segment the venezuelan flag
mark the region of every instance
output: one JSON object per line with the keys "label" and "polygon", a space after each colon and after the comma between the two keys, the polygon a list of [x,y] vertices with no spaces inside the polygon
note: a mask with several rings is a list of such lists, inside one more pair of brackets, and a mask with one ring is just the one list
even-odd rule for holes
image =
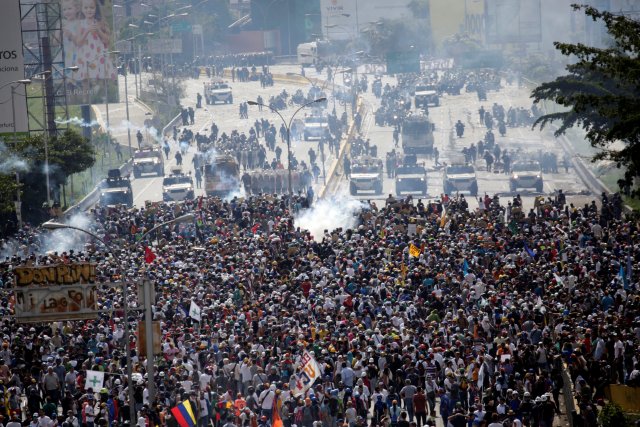
{"label": "venezuelan flag", "polygon": [[194,427],[196,423],[195,415],[188,400],[186,400],[183,402],[170,409],[173,416],[174,416],[180,427]]}

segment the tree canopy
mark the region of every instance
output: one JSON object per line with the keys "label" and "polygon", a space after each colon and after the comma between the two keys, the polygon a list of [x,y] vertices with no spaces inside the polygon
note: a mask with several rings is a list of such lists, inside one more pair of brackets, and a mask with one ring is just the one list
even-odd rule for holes
{"label": "tree canopy", "polygon": [[[45,142],[42,135],[35,135],[29,137],[7,150],[5,156],[9,155],[21,163],[20,171],[23,219],[27,222],[37,223],[47,219],[46,212],[41,208],[46,201],[45,156]],[[51,187],[54,191],[58,185],[66,183],[68,177],[75,173],[81,172],[94,165],[95,159],[95,150],[91,142],[81,136],[77,131],[67,130],[62,135],[51,138],[48,144],[49,152],[49,166]],[[0,218],[7,219],[9,214],[14,211],[13,201],[16,194],[15,170],[7,167],[0,169]]]}
{"label": "tree canopy", "polygon": [[611,40],[607,47],[588,46],[581,43],[574,44],[555,42],[555,48],[575,61],[565,67],[569,74],[560,76],[550,82],[543,83],[534,89],[531,96],[535,103],[545,100],[553,101],[566,108],[566,111],[542,115],[534,125],[541,128],[556,121],[561,122],[554,135],[559,136],[575,126],[585,129],[587,139],[593,147],[601,150],[594,156],[593,161],[608,160],[615,162],[616,166],[624,169],[624,176],[618,183],[622,189],[630,189],[632,194],[640,196],[640,188],[633,183],[640,175],[640,22],[624,16],[601,11],[589,6],[573,4],[575,10],[581,9],[595,21],[603,21]]}

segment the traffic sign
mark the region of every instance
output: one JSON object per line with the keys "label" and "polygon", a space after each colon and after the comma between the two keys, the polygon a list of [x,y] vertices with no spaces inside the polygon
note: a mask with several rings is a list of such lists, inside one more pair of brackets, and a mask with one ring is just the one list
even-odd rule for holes
{"label": "traffic sign", "polygon": [[414,73],[420,73],[420,60],[418,51],[410,50],[412,51],[397,51],[391,52],[386,55],[387,70],[387,74]]}
{"label": "traffic sign", "polygon": [[192,27],[190,23],[186,22],[172,22],[171,25],[172,30],[174,33],[189,32],[191,31]]}

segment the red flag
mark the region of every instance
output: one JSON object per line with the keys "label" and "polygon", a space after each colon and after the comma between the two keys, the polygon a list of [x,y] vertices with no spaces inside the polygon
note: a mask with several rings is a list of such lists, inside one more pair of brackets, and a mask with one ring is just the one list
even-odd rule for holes
{"label": "red flag", "polygon": [[197,209],[200,210],[202,209],[203,201],[203,196],[200,196],[198,202],[198,204]]}
{"label": "red flag", "polygon": [[255,235],[256,231],[260,228],[260,223],[256,223],[251,229],[252,233],[254,233]]}
{"label": "red flag", "polygon": [[145,262],[148,263],[152,263],[156,258],[156,256],[150,248],[145,246]]}

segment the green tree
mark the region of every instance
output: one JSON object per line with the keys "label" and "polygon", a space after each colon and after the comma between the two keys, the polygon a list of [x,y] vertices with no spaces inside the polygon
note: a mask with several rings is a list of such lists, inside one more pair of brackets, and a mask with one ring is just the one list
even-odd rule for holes
{"label": "green tree", "polygon": [[[22,211],[24,220],[31,223],[38,223],[46,219],[46,213],[42,208],[47,198],[46,192],[45,161],[45,141],[42,135],[34,135],[15,145],[15,154],[27,162],[29,169],[27,173],[21,174]],[[81,172],[91,167],[95,162],[95,150],[92,144],[77,131],[69,129],[61,135],[51,138],[48,145],[49,153],[49,176],[52,189],[61,184],[65,184],[70,175]],[[0,186],[0,191],[4,190]]]}
{"label": "green tree", "polygon": [[599,424],[603,427],[617,427],[627,425],[627,421],[624,413],[622,409],[619,405],[610,402],[605,405],[599,414],[598,417]]}
{"label": "green tree", "polygon": [[554,133],[558,137],[574,126],[582,127],[586,132],[586,137],[592,146],[600,150],[594,157],[592,161],[605,160],[613,161],[617,167],[624,169],[624,177],[617,182],[622,189],[630,189],[634,195],[640,195],[640,189],[634,182],[640,174],[640,22],[622,16],[600,11],[592,7],[573,4],[575,10],[583,9],[586,15],[597,21],[603,21],[611,40],[610,46],[603,48],[574,44],[555,42],[555,47],[564,55],[576,60],[566,66],[567,74],[540,85],[534,89],[531,96],[535,103],[546,100],[551,100],[564,107],[566,111],[541,116],[534,125],[541,128],[558,120],[561,126]]}

